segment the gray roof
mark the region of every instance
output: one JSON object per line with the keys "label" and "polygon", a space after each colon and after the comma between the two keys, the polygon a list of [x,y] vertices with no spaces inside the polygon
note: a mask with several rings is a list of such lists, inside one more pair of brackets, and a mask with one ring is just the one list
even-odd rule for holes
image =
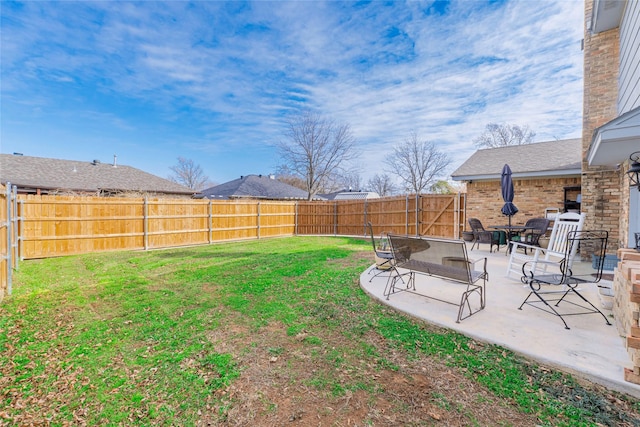
{"label": "gray roof", "polygon": [[516,178],[576,175],[581,175],[582,148],[581,139],[561,140],[478,150],[457,169],[451,175],[453,180],[462,181],[485,179],[499,179],[504,165],[508,164],[512,171],[512,176]]}
{"label": "gray roof", "polygon": [[381,198],[378,194],[374,192],[359,192],[348,191],[344,192],[340,192],[334,195],[333,200],[364,200],[368,199]]}
{"label": "gray roof", "polygon": [[22,189],[64,190],[68,191],[95,192],[100,190],[109,191],[123,191],[148,192],[168,194],[192,195],[193,191],[184,186],[129,166],[91,161],[78,161],[5,154],[0,154],[0,180],[4,185],[8,182]]}
{"label": "gray roof", "polygon": [[[278,200],[299,199],[306,200],[308,196],[308,192],[279,181],[270,176],[254,175],[248,175],[204,190],[197,196],[212,199],[247,198],[254,199],[263,199]],[[316,199],[322,199],[317,196]]]}

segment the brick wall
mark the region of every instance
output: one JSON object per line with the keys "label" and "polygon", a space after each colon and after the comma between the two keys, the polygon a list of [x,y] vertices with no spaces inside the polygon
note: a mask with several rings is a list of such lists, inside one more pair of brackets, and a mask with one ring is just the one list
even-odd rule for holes
{"label": "brick wall", "polygon": [[[582,148],[583,152],[582,175],[582,210],[587,213],[585,228],[603,228],[611,233],[607,252],[614,253],[616,249],[625,246],[627,237],[619,231],[628,229],[628,203],[629,191],[627,181],[623,179],[624,167],[614,170],[603,168],[589,167],[585,159],[596,128],[617,117],[618,78],[619,70],[619,29],[616,28],[599,34],[591,34],[589,30],[585,30],[584,47],[584,96]],[[628,249],[621,249],[616,252],[621,261],[614,272],[614,299],[613,312],[618,332],[627,340],[627,348],[634,368],[624,370],[624,379],[640,385],[640,329],[638,321],[640,316],[640,261],[636,252]],[[590,21],[592,12],[593,0],[585,0],[585,23]]]}
{"label": "brick wall", "polygon": [[616,326],[620,335],[626,339],[628,353],[633,366],[631,369],[625,369],[624,376],[626,381],[640,384],[640,328],[638,323],[640,302],[640,255],[634,249],[620,249],[617,254],[620,261],[617,267],[613,284],[614,294],[614,305],[613,309]]}
{"label": "brick wall", "polygon": [[[583,156],[582,171],[582,211],[586,213],[585,229],[604,229],[610,232],[608,252],[614,253],[621,244],[619,232],[623,215],[622,211],[621,176],[619,170],[613,170],[609,167],[590,167],[586,162],[586,156],[596,128],[617,117],[618,74],[619,68],[619,31],[617,28],[598,34],[592,34],[589,30],[585,30],[584,47],[584,80],[582,152]],[[585,0],[585,22],[590,21],[592,12],[593,0]]]}
{"label": "brick wall", "polygon": [[[512,224],[524,224],[528,219],[536,217],[543,217],[545,208],[558,208],[562,213],[564,206],[564,187],[571,186],[580,186],[581,177],[568,177],[566,178],[524,179],[514,179],[514,203],[520,211],[512,219]],[[467,184],[467,199],[466,214],[468,219],[472,217],[480,219],[484,226],[505,224],[509,221],[500,211],[504,203],[502,198],[499,179],[494,181],[474,181]],[[467,222],[466,229],[470,230]]]}

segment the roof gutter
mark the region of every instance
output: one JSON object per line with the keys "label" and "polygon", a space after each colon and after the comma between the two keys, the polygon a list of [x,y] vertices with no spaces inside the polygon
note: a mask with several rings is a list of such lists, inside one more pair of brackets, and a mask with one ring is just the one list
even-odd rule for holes
{"label": "roof gutter", "polygon": [[637,151],[640,146],[640,107],[636,107],[601,126],[594,131],[592,140],[586,157],[589,165],[613,165],[623,163],[631,153]]}
{"label": "roof gutter", "polygon": [[[581,176],[582,170],[578,168],[564,170],[529,172],[512,173],[512,178],[518,178],[522,179],[544,177],[574,176]],[[487,180],[499,180],[501,177],[501,173],[496,174],[470,175],[463,175],[451,176],[452,180],[457,181]]]}

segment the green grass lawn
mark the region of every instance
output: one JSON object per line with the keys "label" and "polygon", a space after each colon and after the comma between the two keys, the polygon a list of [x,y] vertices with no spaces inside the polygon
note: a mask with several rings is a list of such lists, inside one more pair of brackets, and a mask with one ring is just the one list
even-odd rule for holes
{"label": "green grass lawn", "polygon": [[[101,425],[253,425],[310,420],[311,413],[325,425],[345,425],[348,417],[357,425],[409,425],[448,425],[485,425],[488,419],[499,425],[526,425],[533,420],[545,425],[639,425],[639,404],[598,387],[579,383],[566,375],[540,367],[499,347],[476,342],[453,332],[434,328],[397,313],[367,297],[358,286],[359,275],[372,261],[369,241],[348,238],[294,237],[155,251],[106,253],[22,262],[14,277],[14,295],[0,304],[0,424]],[[416,403],[417,377],[427,382]],[[444,386],[445,373],[452,382]]]}

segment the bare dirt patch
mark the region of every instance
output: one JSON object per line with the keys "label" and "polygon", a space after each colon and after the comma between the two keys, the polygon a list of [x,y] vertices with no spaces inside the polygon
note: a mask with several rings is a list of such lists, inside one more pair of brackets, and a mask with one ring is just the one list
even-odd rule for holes
{"label": "bare dirt patch", "polygon": [[[442,364],[425,357],[406,361],[406,355],[385,347],[384,341],[371,333],[367,339],[389,363],[397,368],[382,368],[371,360],[352,361],[349,355],[331,356],[333,349],[346,347],[349,343],[336,341],[333,335],[318,337],[322,345],[310,346],[304,333],[293,337],[287,336],[284,325],[270,325],[261,336],[260,342],[243,342],[242,334],[235,333],[224,339],[218,334],[215,338],[228,350],[246,348],[238,363],[247,367],[239,378],[217,396],[224,403],[209,407],[199,425],[260,426],[294,425],[298,426],[427,425],[459,426],[470,425],[496,425],[531,426],[536,424],[535,417],[522,414],[506,401],[501,401],[482,387]],[[349,359],[349,363],[341,364],[331,363],[332,357]],[[362,383],[362,389],[349,389],[347,385]],[[332,392],[341,385],[346,388],[337,393]],[[335,383],[329,384],[329,378],[335,379]]]}

